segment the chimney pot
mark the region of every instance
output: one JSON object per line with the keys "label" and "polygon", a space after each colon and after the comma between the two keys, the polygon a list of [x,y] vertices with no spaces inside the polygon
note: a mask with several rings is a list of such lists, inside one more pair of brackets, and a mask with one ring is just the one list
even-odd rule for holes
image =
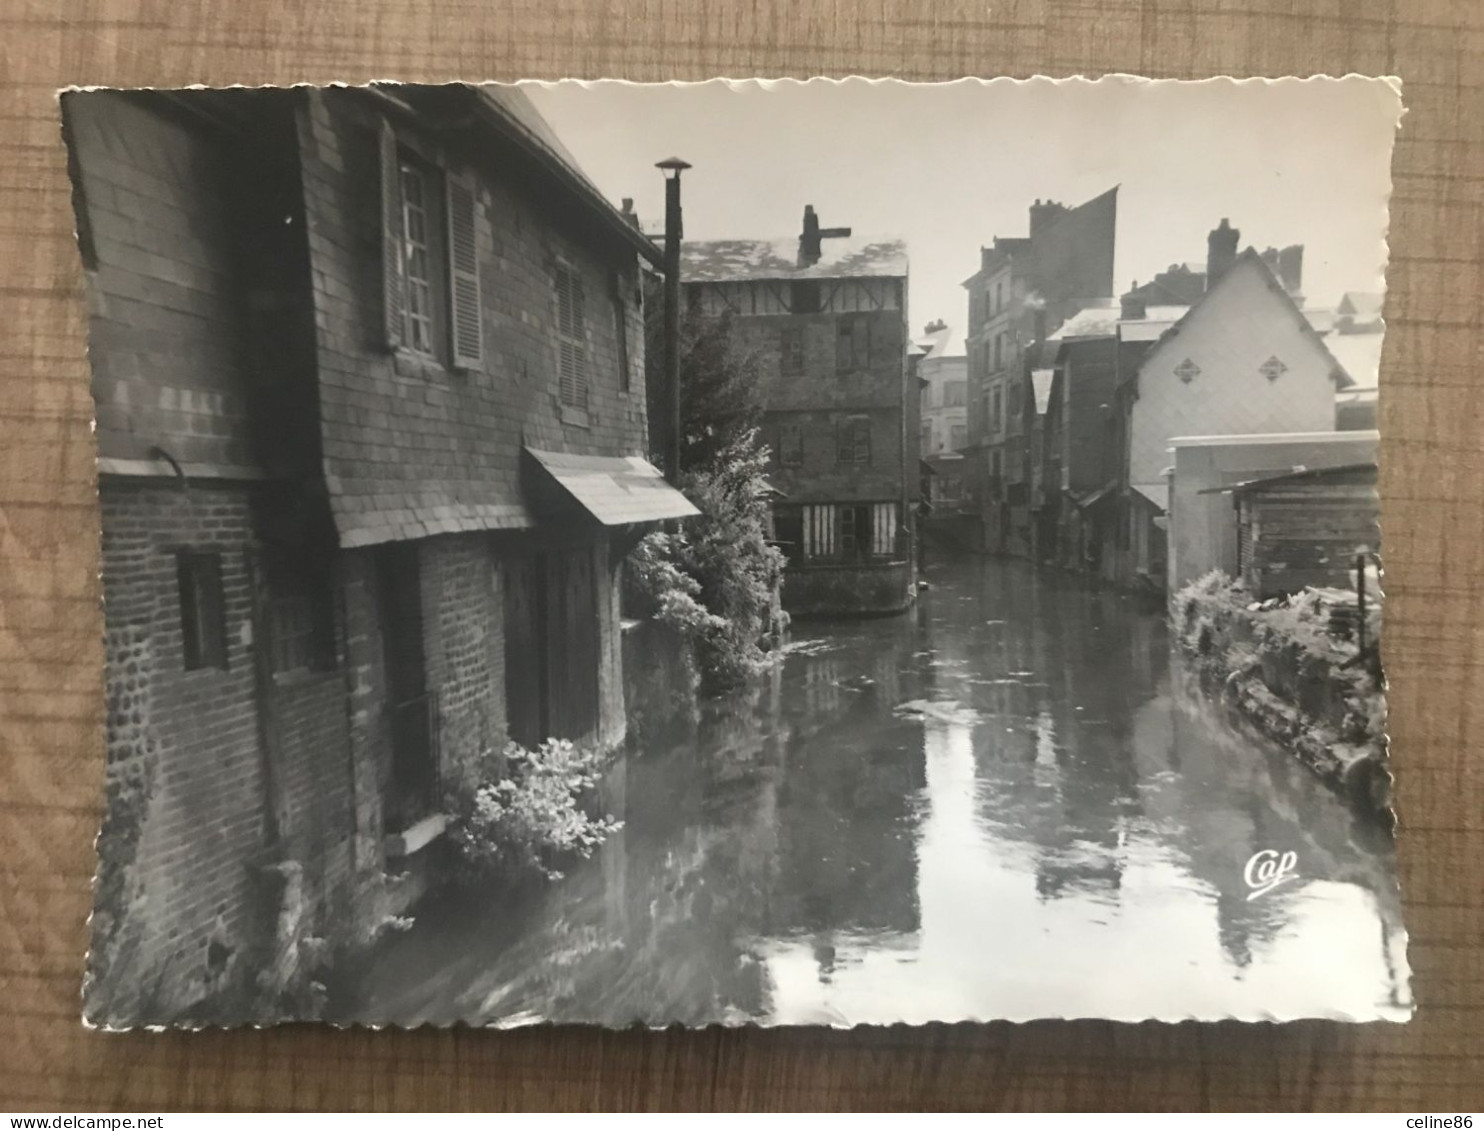
{"label": "chimney pot", "polygon": [[1223,217],[1218,226],[1208,234],[1208,254],[1205,286],[1209,291],[1235,262],[1240,235],[1240,231],[1231,227],[1228,218]]}

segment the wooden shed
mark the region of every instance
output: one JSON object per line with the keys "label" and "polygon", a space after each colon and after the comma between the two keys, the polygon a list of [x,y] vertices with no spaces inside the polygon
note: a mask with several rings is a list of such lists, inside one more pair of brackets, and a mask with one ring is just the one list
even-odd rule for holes
{"label": "wooden shed", "polygon": [[1379,549],[1379,500],[1375,462],[1297,471],[1250,481],[1223,489],[1233,495],[1238,529],[1238,572],[1249,589],[1260,598],[1290,594],[1307,587],[1353,588],[1356,555]]}

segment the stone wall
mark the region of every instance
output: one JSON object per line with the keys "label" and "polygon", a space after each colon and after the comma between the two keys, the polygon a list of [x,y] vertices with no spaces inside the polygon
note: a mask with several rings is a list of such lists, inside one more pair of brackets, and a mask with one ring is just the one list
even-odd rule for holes
{"label": "stone wall", "polygon": [[[1176,593],[1171,605],[1177,643],[1190,671],[1208,695],[1227,705],[1240,720],[1289,751],[1363,807],[1390,822],[1390,775],[1388,766],[1384,690],[1366,664],[1357,661],[1357,644],[1329,634],[1325,612],[1311,594],[1290,601],[1260,603],[1220,574],[1211,574]],[[1380,618],[1376,617],[1369,638],[1374,641]]]}
{"label": "stone wall", "polygon": [[884,565],[813,566],[788,569],[784,575],[782,599],[784,609],[794,616],[823,616],[899,612],[908,607],[913,599],[914,572],[911,561]]}

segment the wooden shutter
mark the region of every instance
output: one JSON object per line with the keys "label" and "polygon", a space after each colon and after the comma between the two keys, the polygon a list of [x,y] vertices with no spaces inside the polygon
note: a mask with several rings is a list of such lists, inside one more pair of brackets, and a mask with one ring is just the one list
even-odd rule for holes
{"label": "wooden shutter", "polygon": [[456,367],[473,368],[483,364],[482,309],[476,238],[476,197],[473,180],[450,173],[445,179],[448,217],[450,325],[453,363]]}
{"label": "wooden shutter", "polygon": [[584,294],[581,280],[575,270],[560,265],[556,272],[558,316],[560,401],[564,405],[585,410],[588,404],[588,383]]}
{"label": "wooden shutter", "polygon": [[396,137],[389,122],[383,119],[380,128],[380,164],[382,227],[383,310],[383,327],[387,349],[394,350],[405,345],[406,291],[403,204]]}

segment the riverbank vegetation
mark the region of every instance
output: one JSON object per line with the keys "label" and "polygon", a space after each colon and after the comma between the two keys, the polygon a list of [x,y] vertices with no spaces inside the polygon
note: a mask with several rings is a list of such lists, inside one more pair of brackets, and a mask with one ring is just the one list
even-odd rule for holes
{"label": "riverbank vegetation", "polygon": [[1246,722],[1287,749],[1358,802],[1389,819],[1390,776],[1387,769],[1384,686],[1360,646],[1361,639],[1374,641],[1379,627],[1379,610],[1369,610],[1365,634],[1359,633],[1339,595],[1310,589],[1285,598],[1258,601],[1241,584],[1215,571],[1179,590],[1171,605],[1177,643],[1207,693],[1227,704]]}
{"label": "riverbank vegetation", "polygon": [[[770,456],[759,431],[764,374],[756,355],[745,347],[731,318],[691,311],[681,326],[681,380],[682,396],[679,487],[702,513],[675,529],[649,534],[629,556],[624,573],[626,606],[638,615],[652,616],[680,630],[696,649],[704,693],[714,694],[737,688],[766,664],[787,623],[779,600],[785,559],[767,540],[771,489],[765,477]],[[649,375],[650,397],[663,395],[663,377],[657,368],[663,352],[657,346],[648,352],[655,369]]]}

